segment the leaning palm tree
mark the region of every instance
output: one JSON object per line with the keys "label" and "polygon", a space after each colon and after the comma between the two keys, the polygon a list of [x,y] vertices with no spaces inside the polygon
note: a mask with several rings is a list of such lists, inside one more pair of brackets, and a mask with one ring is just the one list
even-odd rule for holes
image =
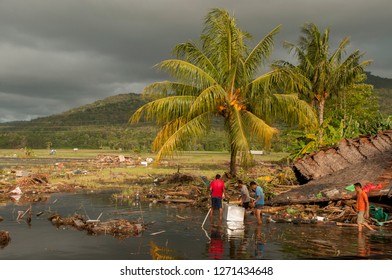
{"label": "leaning palm tree", "polygon": [[292,71],[296,71],[307,79],[307,86],[301,87],[299,93],[301,98],[306,99],[317,109],[320,128],[324,121],[324,113],[326,101],[333,96],[337,96],[353,85],[359,80],[363,80],[363,75],[365,67],[370,64],[371,60],[360,61],[363,55],[357,50],[350,54],[343,60],[346,49],[350,41],[348,37],[343,38],[340,42],[338,48],[331,53],[329,45],[329,36],[330,32],[327,27],[322,34],[314,23],[306,23],[302,29],[302,34],[297,45],[289,42],[285,42],[285,46],[295,53],[299,62],[297,66],[281,61],[276,63],[275,67],[287,67]]}
{"label": "leaning palm tree", "polygon": [[256,75],[268,58],[272,50],[274,35],[279,31],[280,26],[276,27],[251,49],[245,42],[251,38],[250,34],[237,27],[236,22],[225,10],[213,9],[206,17],[204,30],[201,36],[201,43],[187,42],[176,46],[174,50],[177,59],[165,60],[158,64],[158,68],[167,72],[173,77],[175,81],[164,81],[151,84],[144,89],[144,94],[153,95],[155,99],[137,110],[130,118],[130,123],[137,123],[143,117],[147,120],[155,120],[160,127],[159,131],[153,143],[153,150],[158,151],[157,160],[164,156],[169,154],[195,139],[206,136],[212,120],[216,116],[223,118],[230,149],[230,171],[231,175],[236,175],[236,159],[240,154],[240,165],[247,165],[253,157],[249,152],[251,148],[251,139],[256,138],[258,142],[266,146],[270,144],[273,135],[277,133],[277,129],[271,126],[270,121],[277,118],[305,125],[314,123],[316,118],[313,110],[306,102],[299,100],[295,94],[277,94],[272,90],[284,81],[286,85],[299,85],[300,76],[290,75],[290,70],[273,69],[269,72],[258,76]]}

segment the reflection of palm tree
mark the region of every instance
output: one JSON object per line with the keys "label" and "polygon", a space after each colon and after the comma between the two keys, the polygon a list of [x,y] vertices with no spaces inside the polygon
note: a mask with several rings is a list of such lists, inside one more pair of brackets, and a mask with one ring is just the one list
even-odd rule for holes
{"label": "reflection of palm tree", "polygon": [[150,250],[153,260],[173,260],[178,259],[170,254],[176,251],[163,247],[159,247],[155,242],[151,241],[150,244]]}
{"label": "reflection of palm tree", "polygon": [[274,118],[304,124],[314,123],[316,119],[313,111],[307,103],[298,99],[296,95],[286,94],[274,94],[273,88],[285,77],[288,85],[296,82],[294,76],[287,75],[290,71],[286,69],[276,69],[260,76],[256,76],[264,62],[268,59],[273,47],[273,38],[279,30],[281,26],[276,27],[252,48],[247,47],[246,40],[250,39],[250,34],[239,29],[234,18],[230,17],[227,11],[219,9],[213,9],[207,16],[200,46],[192,42],[183,43],[176,46],[174,51],[178,59],[167,60],[158,64],[158,68],[167,72],[175,78],[176,82],[168,81],[154,83],[144,88],[144,93],[153,95],[155,100],[148,103],[137,110],[129,120],[133,123],[138,122],[143,115],[146,120],[156,120],[162,127],[153,143],[153,149],[158,151],[157,160],[165,155],[182,148],[205,135],[212,122],[214,116],[222,118],[229,141],[230,153],[230,173],[235,176],[237,155],[241,155],[241,164],[246,165],[253,157],[249,152],[252,139],[268,147],[273,135],[278,131],[267,123]]}

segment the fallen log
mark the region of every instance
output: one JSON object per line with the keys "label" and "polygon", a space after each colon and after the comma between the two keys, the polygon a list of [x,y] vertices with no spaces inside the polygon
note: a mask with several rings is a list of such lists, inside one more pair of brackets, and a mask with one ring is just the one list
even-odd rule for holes
{"label": "fallen log", "polygon": [[171,196],[186,196],[184,197],[190,196],[190,193],[183,191],[168,191],[170,192],[166,192],[165,194]]}
{"label": "fallen log", "polygon": [[279,211],[286,210],[287,206],[283,206],[269,207],[267,206],[262,209],[261,210],[262,213],[278,213]]}
{"label": "fallen log", "polygon": [[337,226],[353,227],[358,227],[358,224],[347,223],[337,222],[336,223]]}

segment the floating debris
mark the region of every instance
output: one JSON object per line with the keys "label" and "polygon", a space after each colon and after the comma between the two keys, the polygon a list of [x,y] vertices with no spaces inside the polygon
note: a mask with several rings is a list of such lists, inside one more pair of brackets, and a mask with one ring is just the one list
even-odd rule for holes
{"label": "floating debris", "polygon": [[62,217],[58,214],[54,214],[49,217],[49,219],[52,223],[58,227],[63,226],[69,226],[75,228],[79,230],[86,230],[90,234],[94,235],[101,234],[108,234],[120,239],[136,236],[139,236],[143,232],[145,228],[141,223],[133,222],[123,219],[115,219],[107,221],[100,221],[101,214],[97,220],[87,220],[82,216],[77,214],[73,216],[69,217]]}
{"label": "floating debris", "polygon": [[8,231],[0,231],[0,247],[1,249],[7,246],[11,240],[11,239],[10,235]]}
{"label": "floating debris", "polygon": [[167,231],[164,230],[157,232],[149,234],[152,236],[160,234],[165,232]]}

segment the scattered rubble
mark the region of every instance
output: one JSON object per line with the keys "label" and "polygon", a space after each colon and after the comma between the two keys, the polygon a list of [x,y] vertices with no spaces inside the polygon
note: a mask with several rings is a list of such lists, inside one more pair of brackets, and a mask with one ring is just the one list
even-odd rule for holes
{"label": "scattered rubble", "polygon": [[121,165],[119,164],[130,166],[136,166],[138,165],[147,166],[152,163],[153,163],[153,159],[149,157],[145,159],[143,159],[139,157],[136,159],[129,156],[119,155],[104,155],[100,154],[95,158],[94,162],[98,164],[105,165]]}
{"label": "scattered rubble", "polygon": [[[267,206],[261,211],[268,216],[267,222],[275,222],[301,224],[311,224],[320,223],[338,225],[349,225],[356,224],[357,214],[355,208],[356,200],[343,200],[335,202],[330,202],[326,205],[318,204],[307,205],[303,204],[297,204],[281,206]],[[379,209],[383,209],[386,211],[391,211],[392,207],[385,205],[380,205],[372,203],[371,204]],[[374,218],[374,214],[371,212],[372,219],[369,220],[369,224],[373,223],[380,226],[381,224]],[[392,220],[380,221],[388,225]]]}

